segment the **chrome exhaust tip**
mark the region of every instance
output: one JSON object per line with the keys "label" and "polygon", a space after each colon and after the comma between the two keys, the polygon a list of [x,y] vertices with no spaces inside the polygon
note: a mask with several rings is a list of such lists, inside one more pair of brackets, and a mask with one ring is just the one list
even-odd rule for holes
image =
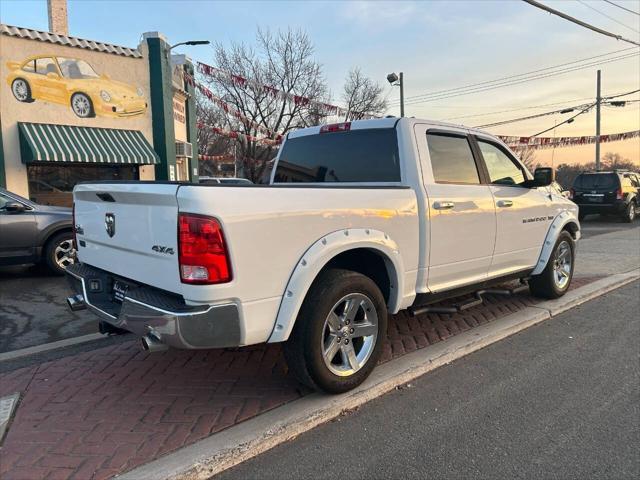
{"label": "chrome exhaust tip", "polygon": [[67,304],[71,311],[78,311],[86,309],[86,304],[82,295],[81,294],[78,294],[67,297]]}
{"label": "chrome exhaust tip", "polygon": [[168,350],[169,347],[154,336],[149,334],[144,336],[140,339],[142,350],[147,351],[151,353],[156,352]]}

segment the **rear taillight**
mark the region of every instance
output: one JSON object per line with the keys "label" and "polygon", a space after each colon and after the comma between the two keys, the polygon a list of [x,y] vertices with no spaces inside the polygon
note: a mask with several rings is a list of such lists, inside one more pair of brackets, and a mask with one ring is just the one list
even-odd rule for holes
{"label": "rear taillight", "polygon": [[344,131],[348,131],[350,130],[351,122],[344,122],[342,123],[330,124],[322,126],[320,130],[320,133],[327,133]]}
{"label": "rear taillight", "polygon": [[619,200],[623,200],[624,196],[622,188],[618,188],[616,192],[616,199]]}
{"label": "rear taillight", "polygon": [[569,195],[568,198],[571,199],[571,200],[575,198],[575,191],[572,187],[569,191]]}
{"label": "rear taillight", "polygon": [[182,283],[199,284],[217,284],[231,281],[232,277],[228,253],[221,224],[214,218],[196,214],[180,213],[178,219],[178,234],[179,266]]}

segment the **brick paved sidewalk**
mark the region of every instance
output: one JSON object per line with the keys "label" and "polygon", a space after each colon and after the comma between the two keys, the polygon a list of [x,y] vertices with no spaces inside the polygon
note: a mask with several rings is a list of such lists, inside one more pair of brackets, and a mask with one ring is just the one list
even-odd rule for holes
{"label": "brick paved sidewalk", "polygon": [[[67,357],[0,375],[0,396],[21,391],[22,399],[0,452],[0,477],[4,480],[66,479],[99,480],[124,472],[242,421],[310,393],[288,375],[279,345],[265,345],[235,349],[200,351],[171,350],[152,354],[141,351],[136,341],[121,344]],[[511,297],[487,296],[486,304],[461,314],[448,315],[430,314],[411,317],[405,312],[392,317],[381,363],[427,346],[537,303],[530,295],[522,294]],[[573,280],[572,289],[583,285],[596,278],[582,278]]]}

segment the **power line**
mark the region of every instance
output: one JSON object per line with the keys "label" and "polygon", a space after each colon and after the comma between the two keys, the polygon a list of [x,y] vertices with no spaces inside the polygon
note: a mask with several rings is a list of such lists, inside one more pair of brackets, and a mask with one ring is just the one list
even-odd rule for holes
{"label": "power line", "polygon": [[537,133],[533,135],[531,135],[531,137],[535,137],[554,129],[562,125],[567,123],[571,123],[574,119],[580,115],[584,114],[596,105],[596,103],[594,103],[587,106],[582,110],[575,115],[554,126]]}
{"label": "power line", "polygon": [[440,100],[446,98],[450,98],[483,92],[509,86],[515,85],[562,74],[580,70],[598,65],[602,65],[613,62],[623,60],[628,58],[637,57],[640,53],[636,54],[631,54],[576,67],[522,79],[515,81],[505,82],[484,87],[478,87],[471,89],[468,86],[466,91],[453,92],[449,94],[445,94],[435,95],[429,98],[419,99],[409,102],[405,102],[405,105],[412,105]]}
{"label": "power line", "polygon": [[620,5],[609,0],[602,0],[616,7],[631,13],[636,15],[640,16],[640,13],[637,12]]}
{"label": "power line", "polygon": [[[405,100],[410,101],[452,92],[458,91],[490,84],[503,82],[514,79],[514,81],[520,77],[526,77],[551,70],[559,69],[573,65],[578,68],[582,66],[577,64],[594,60],[600,58],[615,55],[619,56],[611,58],[620,58],[624,52],[626,56],[630,50],[635,50],[634,46],[623,49],[577,60],[571,62],[567,62],[539,69],[486,81],[474,83],[459,87],[453,88],[407,97]],[[598,64],[599,63],[589,62],[585,67]],[[399,103],[395,101],[391,103]]]}
{"label": "power line", "polygon": [[596,12],[614,22],[637,33],[640,33],[640,31],[623,23],[594,7],[581,0],[577,0],[579,3]]}
{"label": "power line", "polygon": [[569,107],[552,111],[511,119],[488,124],[480,125],[472,128],[488,128],[513,123],[519,122],[551,115],[561,113],[568,113],[573,111],[577,109],[586,107],[589,104],[584,104],[573,107]]}
{"label": "power line", "polygon": [[607,36],[635,45],[640,46],[640,43],[625,38],[620,35],[609,32],[577,19],[564,13],[547,6],[534,0],[521,0],[533,6],[551,13],[571,22],[601,34]]}
{"label": "power line", "polygon": [[577,101],[586,100],[591,100],[593,97],[584,97],[580,98],[558,102],[532,106],[528,106],[498,111],[464,115],[455,117],[449,117],[445,119],[446,121],[466,118],[470,118],[482,116],[489,116],[503,113],[507,113],[519,111],[526,110],[541,108],[552,106],[562,105],[573,102]]}
{"label": "power line", "polygon": [[[578,105],[570,107],[566,107],[552,111],[506,120],[477,126],[473,128],[486,128],[523,121],[559,113],[568,113],[577,109],[587,108],[589,104]],[[633,91],[602,97],[603,104],[612,99],[615,98],[626,96],[639,92],[640,89]],[[631,103],[634,101],[629,101],[626,103]]]}

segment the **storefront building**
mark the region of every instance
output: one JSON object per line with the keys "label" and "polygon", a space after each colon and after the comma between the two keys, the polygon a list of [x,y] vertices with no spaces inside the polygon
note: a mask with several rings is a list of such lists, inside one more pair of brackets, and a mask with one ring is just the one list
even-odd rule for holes
{"label": "storefront building", "polygon": [[183,83],[180,71],[193,72],[193,66],[187,57],[170,55],[170,46],[164,37],[156,32],[144,34],[141,44],[134,49],[57,34],[0,24],[0,186],[42,204],[70,206],[73,186],[82,181],[105,180],[168,180],[197,181],[198,164],[191,154],[195,150],[195,107],[192,87]]}

